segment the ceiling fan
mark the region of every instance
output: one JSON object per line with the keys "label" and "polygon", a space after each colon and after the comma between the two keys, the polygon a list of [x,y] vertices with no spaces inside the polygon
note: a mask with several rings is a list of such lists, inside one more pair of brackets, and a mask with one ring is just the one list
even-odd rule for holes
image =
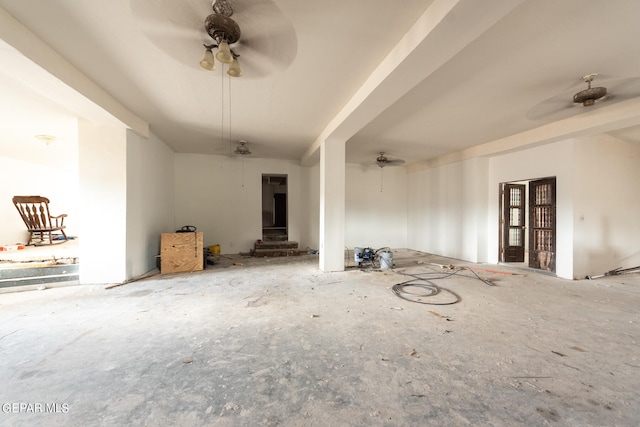
{"label": "ceiling fan", "polygon": [[[594,82],[600,75],[596,73],[592,73],[582,76],[579,88],[574,84],[571,88],[541,102],[527,112],[526,117],[532,120],[559,120],[610,104],[635,97],[640,96],[640,78],[607,79],[596,87]],[[587,88],[583,86],[586,82]]]}
{"label": "ceiling fan", "polygon": [[379,156],[376,158],[376,162],[379,167],[382,168],[386,166],[393,166],[403,164],[405,163],[405,160],[397,159],[390,159],[386,156],[384,152],[380,152]]}
{"label": "ceiling fan", "polygon": [[590,106],[594,105],[596,101],[603,99],[607,94],[607,89],[604,87],[598,87],[592,88],[592,81],[599,75],[594,73],[583,76],[583,79],[588,86],[588,88],[580,91],[573,96],[573,102],[585,106]]}
{"label": "ceiling fan", "polygon": [[242,160],[241,173],[242,175],[241,184],[243,188],[245,187],[244,182],[244,156],[252,154],[248,146],[247,145],[247,141],[245,140],[239,140],[236,148],[234,152],[234,154],[240,155],[240,156]]}
{"label": "ceiling fan", "polygon": [[406,163],[405,161],[400,159],[390,159],[386,156],[384,152],[380,152],[379,156],[376,159],[376,163],[380,169],[380,192],[383,192],[383,168],[387,166],[394,166]]}
{"label": "ceiling fan", "polygon": [[274,0],[172,0],[130,0],[131,11],[143,32],[154,45],[182,65],[199,68],[198,61],[202,57],[203,45],[210,45],[219,41],[212,35],[216,28],[226,28],[229,34],[236,35],[228,43],[236,55],[241,57],[243,74],[245,78],[263,77],[285,69],[292,63],[297,54],[297,36],[292,24],[277,6]]}
{"label": "ceiling fan", "polygon": [[251,154],[251,152],[247,145],[247,141],[245,140],[240,140],[238,141],[238,145],[236,148],[234,152],[235,154],[244,155],[242,156]]}

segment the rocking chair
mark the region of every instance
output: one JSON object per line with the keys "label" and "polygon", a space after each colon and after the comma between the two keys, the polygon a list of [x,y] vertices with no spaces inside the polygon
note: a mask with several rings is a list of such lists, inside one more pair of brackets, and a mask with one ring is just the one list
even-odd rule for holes
{"label": "rocking chair", "polygon": [[[45,234],[48,235],[49,244],[58,244],[66,242],[68,239],[64,231],[66,227],[63,219],[67,217],[67,213],[57,216],[51,216],[48,207],[49,201],[46,197],[36,196],[14,196],[12,200],[25,224],[30,234],[27,245],[30,245],[34,237],[39,238],[41,243],[45,241]],[[60,231],[64,240],[57,243],[52,242],[55,231]]]}

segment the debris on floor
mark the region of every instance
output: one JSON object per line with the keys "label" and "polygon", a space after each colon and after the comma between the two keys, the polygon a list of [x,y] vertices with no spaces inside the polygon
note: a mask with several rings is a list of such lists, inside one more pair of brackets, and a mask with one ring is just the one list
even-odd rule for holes
{"label": "debris on floor", "polygon": [[435,263],[431,263],[429,264],[434,265],[439,267],[442,269],[447,269],[452,270],[456,268],[453,264],[444,265],[442,264]]}
{"label": "debris on floor", "polygon": [[450,317],[448,316],[441,315],[441,314],[431,310],[429,310],[429,313],[437,317],[445,319],[450,320]]}
{"label": "debris on floor", "polygon": [[0,246],[0,251],[10,251],[21,250],[25,248],[25,245],[20,243],[16,243],[18,244],[12,244],[8,245]]}
{"label": "debris on floor", "polygon": [[130,279],[123,282],[110,285],[106,286],[104,290],[108,290],[136,282],[156,276],[160,272],[156,269],[147,272],[139,276]]}
{"label": "debris on floor", "polygon": [[240,409],[240,405],[233,403],[227,403],[224,408],[227,411],[235,411]]}
{"label": "debris on floor", "polygon": [[522,274],[521,274],[510,272],[496,270],[488,269],[484,269],[469,267],[465,267],[468,269],[477,272],[482,272],[495,274],[508,275],[524,275]]}
{"label": "debris on floor", "polygon": [[636,266],[638,267],[627,268],[623,269],[622,266],[599,275],[587,276],[586,278],[590,280],[601,278],[608,276],[614,276],[624,274],[640,273],[640,266]]}

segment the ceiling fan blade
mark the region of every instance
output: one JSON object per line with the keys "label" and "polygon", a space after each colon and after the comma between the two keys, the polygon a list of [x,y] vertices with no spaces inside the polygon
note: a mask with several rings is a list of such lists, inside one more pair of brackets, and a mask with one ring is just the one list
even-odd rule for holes
{"label": "ceiling fan blade", "polygon": [[243,74],[248,77],[258,77],[284,70],[289,67],[296,57],[298,46],[296,33],[291,23],[271,0],[260,0],[253,2],[238,3],[237,19],[242,29],[243,33],[236,46],[242,62],[248,64],[257,71],[253,74],[249,72]]}
{"label": "ceiling fan blade", "polygon": [[558,120],[578,113],[577,107],[580,106],[572,101],[573,92],[566,92],[543,101],[535,106],[526,113],[526,118],[533,121],[553,119]]}
{"label": "ceiling fan blade", "polygon": [[243,37],[237,44],[237,51],[240,55],[240,60],[244,63],[248,64],[257,71],[254,73],[243,73],[248,77],[259,77],[286,70],[293,62],[297,54],[297,40],[294,30],[289,31],[280,30],[274,37]]}
{"label": "ceiling fan blade", "polygon": [[152,27],[159,31],[163,31],[176,28],[192,31],[203,30],[205,17],[213,12],[210,1],[206,0],[185,0],[178,2],[171,0],[130,0],[130,5],[133,15],[143,26]]}
{"label": "ceiling fan blade", "polygon": [[598,79],[593,81],[592,87],[603,87],[607,88],[607,95],[596,101],[594,105],[587,107],[573,102],[573,96],[576,92],[586,88],[585,84],[578,86],[571,90],[563,92],[545,100],[538,104],[528,111],[526,117],[531,120],[559,120],[589,111],[622,100],[640,96],[640,77],[618,79],[604,78],[598,75]]}
{"label": "ceiling fan blade", "polygon": [[183,2],[178,2],[167,0],[131,0],[130,5],[133,15],[137,20],[142,31],[155,46],[170,57],[182,64],[195,69],[199,68],[198,62],[204,52],[203,43],[210,44],[211,40],[204,30],[204,20],[208,14],[212,14],[211,3],[207,0],[187,0]]}
{"label": "ceiling fan blade", "polygon": [[615,80],[611,81],[608,85],[608,91],[610,95],[630,97],[640,96],[640,77],[636,77],[632,78],[627,78]]}
{"label": "ceiling fan blade", "polygon": [[[231,47],[240,55],[239,61],[243,70],[243,75],[248,78],[265,76],[286,69],[293,61],[297,54],[297,36],[291,23],[283,14],[273,0],[240,0],[232,2],[234,13],[232,17],[241,28],[242,33],[239,41]],[[139,23],[143,32],[153,44],[168,55],[181,63],[196,68],[203,52],[202,44],[209,44],[213,41],[204,30],[204,19],[213,12],[210,0],[184,0],[179,2],[174,0],[130,0],[131,11]]]}

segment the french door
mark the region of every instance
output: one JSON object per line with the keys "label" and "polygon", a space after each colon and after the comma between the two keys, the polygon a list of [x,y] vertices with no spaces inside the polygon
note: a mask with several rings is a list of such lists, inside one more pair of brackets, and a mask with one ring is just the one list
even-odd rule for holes
{"label": "french door", "polygon": [[500,195],[500,215],[499,258],[501,262],[514,263],[524,262],[526,257],[528,267],[554,272],[556,267],[556,177],[513,183],[502,183]]}
{"label": "french door", "polygon": [[530,220],[529,235],[530,246],[529,255],[529,267],[555,272],[556,240],[556,182],[555,178],[547,178],[529,182],[529,216]]}
{"label": "french door", "polygon": [[503,210],[502,215],[502,220],[503,224],[502,231],[502,246],[503,262],[524,262],[525,250],[525,214],[526,210],[525,199],[526,201],[525,192],[526,186],[522,184],[504,184],[502,191],[502,206]]}

